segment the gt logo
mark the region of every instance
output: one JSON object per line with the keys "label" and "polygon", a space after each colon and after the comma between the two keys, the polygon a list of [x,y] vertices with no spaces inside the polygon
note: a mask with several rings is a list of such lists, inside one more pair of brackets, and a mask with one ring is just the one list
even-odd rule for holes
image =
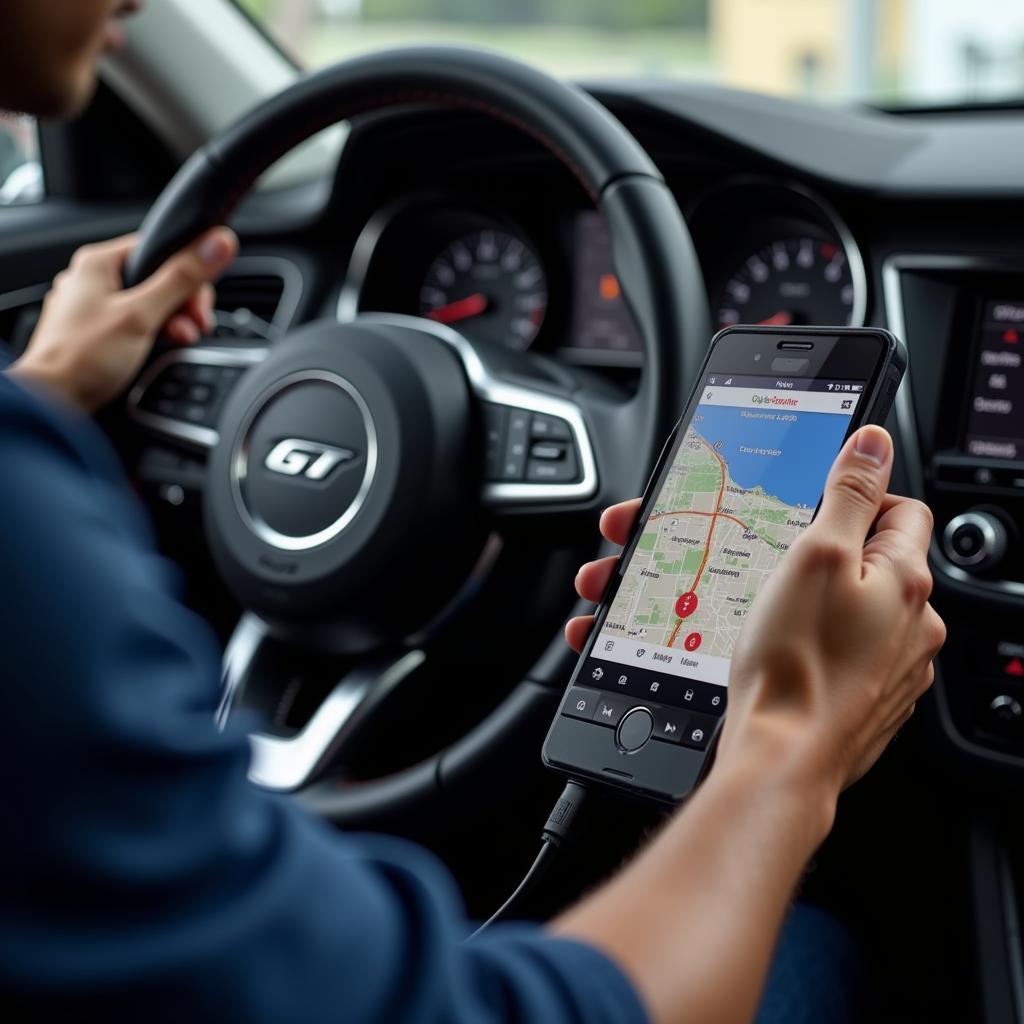
{"label": "gt logo", "polygon": [[285,439],[278,443],[267,456],[264,463],[265,467],[273,473],[293,477],[301,477],[314,481],[321,481],[327,478],[337,467],[355,458],[356,453],[350,450],[301,439]]}

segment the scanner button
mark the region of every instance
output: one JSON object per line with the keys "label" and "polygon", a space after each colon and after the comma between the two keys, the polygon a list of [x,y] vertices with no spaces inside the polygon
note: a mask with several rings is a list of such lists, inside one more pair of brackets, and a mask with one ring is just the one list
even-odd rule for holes
{"label": "scanner button", "polygon": [[600,695],[595,691],[578,687],[573,687],[569,691],[563,704],[561,714],[584,720],[591,720]]}
{"label": "scanner button", "polygon": [[706,750],[718,722],[716,718],[705,715],[693,715],[683,731],[681,738],[682,744],[700,750]]}
{"label": "scanner button", "polygon": [[621,720],[617,729],[616,738],[619,748],[626,753],[632,753],[637,751],[645,745],[651,737],[654,729],[654,718],[647,708],[639,707],[629,710]]}
{"label": "scanner button", "polygon": [[654,729],[653,738],[672,743],[681,743],[691,717],[689,714],[672,708],[662,707],[655,707],[654,712]]}
{"label": "scanner button", "polygon": [[610,696],[601,695],[597,701],[593,716],[594,722],[613,728],[618,725],[624,714],[627,706],[623,698],[614,695]]}

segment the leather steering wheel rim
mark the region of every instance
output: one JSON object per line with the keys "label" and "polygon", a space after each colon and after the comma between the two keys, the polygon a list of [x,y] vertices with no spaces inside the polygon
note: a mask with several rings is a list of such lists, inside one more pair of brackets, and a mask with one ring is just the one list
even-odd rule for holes
{"label": "leather steering wheel rim", "polygon": [[[376,110],[419,104],[467,110],[495,118],[534,138],[574,175],[607,222],[616,272],[640,332],[645,366],[636,396],[624,405],[620,424],[608,419],[595,441],[617,472],[611,494],[621,498],[640,493],[662,441],[677,416],[710,336],[706,294],[693,243],[674,197],[647,153],[612,114],[581,90],[504,56],[458,47],[420,47],[367,55],[312,73],[257,108],[195,153],[164,190],[143,222],[139,244],[125,268],[128,287],[145,279],[175,252],[218,224],[224,223],[263,172],[300,143],[333,124]],[[322,815],[345,825],[377,824],[452,790],[458,779],[475,774],[488,757],[502,756],[509,737],[532,736],[545,727],[575,657],[558,635],[524,680],[494,712],[458,742],[422,764],[389,777],[351,787],[323,784],[306,791],[306,800]]]}

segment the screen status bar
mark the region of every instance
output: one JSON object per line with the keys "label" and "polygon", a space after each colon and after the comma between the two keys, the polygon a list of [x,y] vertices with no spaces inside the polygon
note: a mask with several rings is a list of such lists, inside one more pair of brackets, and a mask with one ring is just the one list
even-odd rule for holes
{"label": "screen status bar", "polygon": [[863,381],[816,378],[783,377],[762,375],[732,375],[709,371],[705,376],[704,384],[723,387],[786,391],[804,391],[834,393],[862,394],[865,386]]}

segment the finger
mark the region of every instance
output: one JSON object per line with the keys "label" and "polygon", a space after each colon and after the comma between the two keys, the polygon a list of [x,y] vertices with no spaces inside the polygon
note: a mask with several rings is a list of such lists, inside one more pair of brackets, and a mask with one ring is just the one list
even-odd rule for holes
{"label": "finger", "polygon": [[886,494],[875,528],[875,532],[864,547],[867,552],[876,544],[890,544],[901,550],[910,550],[926,557],[931,540],[934,524],[933,516],[929,508],[917,500]]}
{"label": "finger", "polygon": [[898,702],[890,712],[887,728],[896,728],[907,715],[907,707],[913,708],[928,692],[934,683],[935,673],[934,664],[930,661],[923,661],[907,672],[901,681],[900,685]]}
{"label": "finger", "polygon": [[921,625],[925,647],[925,657],[930,661],[934,660],[940,652],[945,644],[947,637],[947,628],[945,622],[932,605],[928,604],[923,610],[923,621]]}
{"label": "finger", "polygon": [[164,334],[167,339],[177,344],[185,346],[195,344],[200,340],[201,334],[193,319],[185,315],[180,314],[171,318],[165,326]]}
{"label": "finger", "polygon": [[929,661],[926,665],[918,677],[915,689],[915,702],[930,690],[934,683],[935,677],[935,669],[934,662]]}
{"label": "finger", "polygon": [[572,618],[565,625],[565,637],[568,644],[573,650],[580,652],[585,644],[595,621],[593,616],[581,616]]}
{"label": "finger", "polygon": [[76,255],[112,258],[121,257],[123,263],[138,244],[138,233],[132,233],[87,245],[81,248]]}
{"label": "finger", "polygon": [[575,586],[578,594],[587,601],[596,602],[600,601],[606,589],[618,562],[617,556],[612,556],[584,564],[576,575]]}
{"label": "finger", "polygon": [[[880,518],[878,531],[866,541],[863,557],[864,577],[868,577],[874,569],[889,576],[889,582],[900,584],[905,599],[911,606],[924,604],[931,598],[934,582],[928,560],[928,552],[934,524],[931,511],[920,502],[905,499],[892,507]],[[933,609],[929,607],[927,628],[931,636],[938,636],[935,653],[945,641],[945,627]]]}
{"label": "finger", "polygon": [[859,553],[885,499],[893,458],[893,445],[888,433],[879,426],[867,426],[857,431],[843,447],[828,477],[819,514],[809,531],[828,537],[830,541]]}
{"label": "finger", "polygon": [[205,234],[200,240],[171,258],[151,277],[138,286],[123,293],[124,301],[137,304],[144,320],[155,331],[176,312],[205,284],[217,278],[233,261],[238,249],[238,239],[229,229],[219,228]]}
{"label": "finger", "polygon": [[625,544],[635,524],[641,503],[641,499],[637,498],[617,504],[606,509],[601,516],[600,525],[600,530],[603,536],[610,542],[621,546]]}
{"label": "finger", "polygon": [[138,237],[135,233],[96,243],[90,243],[77,250],[71,260],[70,270],[100,276],[111,289],[119,290],[121,286],[121,277],[125,262],[137,244]]}
{"label": "finger", "polygon": [[212,314],[215,296],[215,289],[211,283],[205,283],[186,301],[180,312],[187,316],[195,325],[202,334],[211,334],[213,329]]}
{"label": "finger", "polygon": [[202,291],[202,300],[203,312],[205,316],[205,332],[212,335],[216,327],[216,305],[217,295],[215,287],[211,284],[207,284]]}

